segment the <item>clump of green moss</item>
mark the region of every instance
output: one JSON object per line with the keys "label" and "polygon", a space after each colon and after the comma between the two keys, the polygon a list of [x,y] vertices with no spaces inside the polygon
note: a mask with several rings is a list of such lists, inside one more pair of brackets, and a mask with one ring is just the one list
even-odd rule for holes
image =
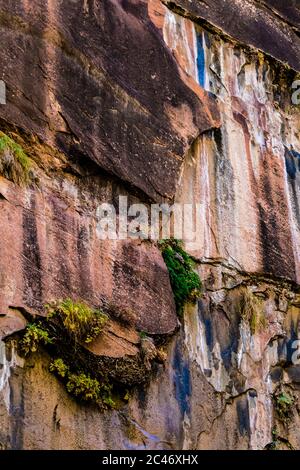
{"label": "clump of green moss", "polygon": [[191,257],[185,251],[182,246],[182,242],[175,239],[168,240],[164,240],[160,242],[160,246],[164,260],[168,269],[178,315],[182,315],[184,304],[187,302],[195,302],[201,295],[201,290],[202,284],[199,275],[194,271],[195,263]]}
{"label": "clump of green moss", "polygon": [[[147,365],[158,356],[155,346],[150,340],[142,339],[139,358],[124,358],[124,361],[115,361],[110,358],[98,360],[84,347],[84,343],[89,343],[95,339],[103,329],[109,317],[101,311],[91,308],[82,301],[78,302],[68,299],[60,301],[54,302],[46,306],[48,315],[29,325],[21,342],[24,354],[37,351],[39,345],[50,346],[46,348],[52,359],[49,368],[50,372],[54,373],[65,386],[67,391],[80,401],[95,403],[101,408],[118,406],[118,401],[125,402],[121,396],[124,384],[128,386],[145,381],[145,373],[149,371],[151,367]],[[160,361],[162,361],[162,355],[160,355]]]}
{"label": "clump of green moss", "polygon": [[70,299],[66,299],[47,306],[48,310],[48,320],[54,319],[58,320],[63,327],[75,341],[89,343],[93,341],[101,332],[108,319],[107,315],[100,311],[91,308],[83,302],[76,302]]}
{"label": "clump of green moss", "polygon": [[50,363],[49,370],[55,374],[64,381],[66,389],[68,393],[81,401],[94,403],[100,406],[107,406],[113,408],[115,404],[112,398],[112,385],[105,381],[100,383],[98,379],[92,377],[88,374],[82,371],[74,372],[70,368],[60,357]]}
{"label": "clump of green moss", "polygon": [[51,338],[49,331],[54,331],[51,327],[57,321],[62,328],[68,335],[74,339],[75,343],[81,342],[88,343],[92,342],[101,332],[108,319],[107,315],[98,310],[92,309],[83,302],[75,302],[70,299],[66,299],[47,306],[48,311],[48,315],[45,319],[34,322],[28,324],[20,344],[21,352],[26,355],[37,351],[40,345],[48,345],[54,343],[54,338]]}
{"label": "clump of green moss", "polygon": [[53,343],[53,338],[50,337],[48,331],[42,327],[41,323],[29,323],[26,328],[25,333],[20,343],[21,352],[26,356],[30,353],[35,353],[40,345],[47,345]]}
{"label": "clump of green moss", "polygon": [[262,329],[266,327],[266,320],[263,307],[263,301],[259,298],[252,292],[248,286],[242,288],[241,294],[240,307],[239,305],[241,317],[248,321],[250,326],[251,333],[254,334]]}
{"label": "clump of green moss", "polygon": [[[40,344],[46,345],[52,343],[48,331],[54,331],[57,338],[61,338],[68,337],[74,339],[75,349],[78,343],[89,343],[95,339],[101,332],[109,317],[99,310],[93,309],[83,302],[70,299],[65,299],[46,306],[48,313],[47,317],[43,321],[43,329],[40,324],[31,324],[26,332],[22,341],[23,351],[26,345],[26,353],[35,352]],[[107,380],[99,381],[98,378],[94,378],[86,371],[74,366],[70,367],[62,358],[56,358],[49,364],[49,370],[62,380],[68,392],[77,399],[81,401],[94,403],[102,407],[114,407],[114,402],[112,398],[112,385]]]}
{"label": "clump of green moss", "polygon": [[69,368],[61,358],[58,358],[56,359],[50,363],[49,368],[49,370],[57,375],[62,378],[64,378],[68,376],[69,372]]}
{"label": "clump of green moss", "polygon": [[291,394],[284,391],[279,391],[274,394],[273,398],[275,407],[275,410],[278,416],[281,421],[285,422],[289,421],[292,415],[292,411],[295,400],[293,396]]}
{"label": "clump of green moss", "polygon": [[95,402],[99,399],[100,391],[100,385],[97,379],[93,379],[88,375],[83,373],[77,374],[70,373],[68,377],[68,380],[66,384],[67,391],[71,394],[80,399],[84,401],[90,401]]}
{"label": "clump of green moss", "polygon": [[29,184],[31,179],[30,174],[31,165],[31,161],[24,151],[23,148],[7,135],[0,131],[0,173],[9,179],[18,184],[23,185]]}

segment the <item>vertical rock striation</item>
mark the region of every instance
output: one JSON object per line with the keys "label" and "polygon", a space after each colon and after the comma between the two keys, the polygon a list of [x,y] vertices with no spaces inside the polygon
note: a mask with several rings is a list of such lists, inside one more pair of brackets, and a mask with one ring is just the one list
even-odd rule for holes
{"label": "vertical rock striation", "polygon": [[[0,2],[1,76],[7,87],[7,105],[0,105],[0,131],[13,137],[31,158],[34,184],[18,186],[4,174],[0,176],[0,330],[0,350],[0,449],[231,449],[300,448],[299,420],[300,398],[300,369],[295,352],[300,328],[300,163],[299,108],[291,104],[292,83],[300,69],[299,44],[299,11],[294,2],[286,6],[276,1],[162,1],[158,0],[15,2]],[[102,336],[87,348],[91,358],[97,356],[111,364],[134,364],[136,356],[147,365],[147,379],[130,388],[129,400],[112,410],[99,411],[97,407],[76,402],[55,376],[49,373],[49,351],[42,350],[24,360],[17,353],[17,341],[28,320],[45,316],[45,302],[66,298],[80,298],[95,308],[112,308],[115,314]],[[186,250],[194,257],[203,285],[203,295],[196,305],[186,305],[183,321],[178,321],[167,269],[158,246],[150,240],[100,240],[97,234],[97,209],[102,202],[117,205],[119,196],[128,196],[128,204],[160,202],[193,204],[199,213],[195,239],[185,243]],[[145,335],[150,337],[148,354],[142,340]],[[289,404],[282,414],[282,398]],[[114,380],[121,379],[115,370]]]}

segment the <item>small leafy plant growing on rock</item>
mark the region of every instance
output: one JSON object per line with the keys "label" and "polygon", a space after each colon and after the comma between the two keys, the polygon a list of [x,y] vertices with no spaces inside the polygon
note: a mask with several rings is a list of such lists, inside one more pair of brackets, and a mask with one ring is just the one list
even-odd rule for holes
{"label": "small leafy plant growing on rock", "polygon": [[92,377],[88,374],[82,371],[77,372],[71,371],[70,367],[60,357],[50,363],[49,370],[59,377],[65,384],[66,389],[69,394],[82,401],[94,403],[100,406],[106,406],[114,408],[115,404],[112,398],[112,385],[104,381],[101,384],[98,379]]}
{"label": "small leafy plant growing on rock", "polygon": [[101,311],[90,307],[82,301],[78,302],[71,299],[66,299],[54,302],[46,306],[48,315],[29,325],[21,341],[21,345],[25,355],[37,351],[39,345],[50,346],[45,348],[52,358],[48,368],[64,385],[67,391],[79,401],[94,403],[102,409],[109,407],[115,408],[124,401],[121,397],[124,391],[124,385],[131,386],[145,381],[145,376],[150,373],[153,361],[163,362],[164,358],[162,354],[159,355],[154,342],[151,338],[141,338],[138,354],[133,358],[126,357],[119,361],[115,361],[111,358],[103,356],[99,357],[85,346],[96,338],[102,331],[109,317]]}
{"label": "small leafy plant growing on rock", "polygon": [[9,179],[18,184],[29,184],[31,179],[30,177],[31,161],[24,151],[23,148],[7,135],[0,131],[0,173]]}
{"label": "small leafy plant growing on rock", "polygon": [[68,392],[78,398],[84,401],[90,401],[95,402],[99,399],[100,391],[100,385],[97,379],[92,379],[89,375],[83,374],[85,373],[75,374],[72,373],[68,375],[68,380],[66,386]]}
{"label": "small leafy plant growing on rock", "polygon": [[278,416],[281,421],[285,422],[289,421],[292,415],[293,406],[295,401],[294,397],[291,394],[281,390],[275,392],[274,397],[273,396],[275,406],[275,410]]}
{"label": "small leafy plant growing on rock", "polygon": [[40,323],[29,323],[26,328],[25,333],[20,343],[21,351],[26,357],[29,353],[33,353],[37,351],[40,345],[47,345],[53,343],[53,339],[49,335],[48,331],[43,328]]}
{"label": "small leafy plant growing on rock", "polygon": [[96,379],[91,378],[90,376],[82,372],[79,374],[69,374],[68,379],[66,386],[68,392],[83,401],[91,402],[101,406],[106,405],[113,408],[115,404],[111,396],[112,386],[106,383],[100,384],[100,382]]}
{"label": "small leafy plant growing on rock", "polygon": [[259,298],[252,292],[248,286],[243,288],[241,294],[240,309],[240,313],[241,317],[248,321],[250,326],[251,333],[254,334],[259,331],[266,326],[266,319],[264,314],[263,305],[263,301]]}
{"label": "small leafy plant growing on rock", "polygon": [[51,321],[52,319],[57,320],[75,341],[89,343],[93,341],[101,332],[108,319],[107,315],[100,311],[91,308],[83,302],[76,302],[70,299],[65,299],[65,300],[57,302],[47,306],[48,310],[48,320]]}
{"label": "small leafy plant growing on rock", "polygon": [[195,263],[191,257],[185,251],[182,247],[182,242],[175,239],[171,239],[169,240],[164,240],[160,242],[160,246],[164,260],[168,269],[178,315],[181,316],[183,311],[184,304],[187,302],[195,302],[201,295],[201,290],[202,284],[199,275],[194,271]]}
{"label": "small leafy plant growing on rock", "polygon": [[69,368],[61,358],[58,358],[51,362],[49,366],[49,370],[57,375],[62,378],[64,378],[68,376],[69,372]]}

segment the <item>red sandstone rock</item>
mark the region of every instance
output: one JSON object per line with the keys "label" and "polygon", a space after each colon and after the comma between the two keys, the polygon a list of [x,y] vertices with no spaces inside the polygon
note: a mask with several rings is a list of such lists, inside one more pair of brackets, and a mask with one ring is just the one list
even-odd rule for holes
{"label": "red sandstone rock", "polygon": [[[299,187],[299,110],[290,107],[289,74],[281,69],[278,60],[299,71],[299,14],[294,2],[223,0],[193,1],[123,0],[43,2],[39,0],[0,2],[1,74],[7,85],[7,105],[0,107],[0,131],[10,132],[33,159],[37,184],[22,188],[0,176],[0,336],[8,340],[6,348],[0,342],[0,449],[261,449],[275,446],[300,448],[299,423],[299,365],[292,363],[292,342],[300,335],[299,288],[300,270]],[[76,402],[49,370],[49,356],[43,351],[22,362],[16,353],[16,344],[8,339],[25,327],[25,316],[45,314],[44,303],[68,297],[84,300],[93,307],[110,306],[112,317],[99,337],[82,351],[91,372],[95,366],[110,371],[112,381],[131,389],[129,402],[119,411],[103,412]],[[203,297],[196,305],[187,305],[182,323],[176,335],[178,323],[167,269],[158,248],[150,242],[128,241],[99,241],[96,231],[98,205],[105,201],[117,205],[118,195],[127,195],[131,203],[165,200],[201,205],[197,242],[188,250],[196,256],[204,288]],[[295,389],[295,403],[287,430],[275,411],[273,394],[282,387]],[[251,330],[251,317],[242,315],[241,293],[245,287],[261,301],[258,316],[263,315],[264,323]],[[153,339],[141,339],[138,330],[154,336],[155,340],[165,341],[166,355],[158,352]],[[274,443],[274,425],[283,439]],[[270,61],[261,51],[273,57]]]}

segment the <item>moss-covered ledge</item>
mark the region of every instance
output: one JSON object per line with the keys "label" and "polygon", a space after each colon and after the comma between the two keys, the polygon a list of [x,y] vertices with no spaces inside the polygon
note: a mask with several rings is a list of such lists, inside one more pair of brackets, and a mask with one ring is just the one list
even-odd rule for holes
{"label": "moss-covered ledge", "polygon": [[146,335],[138,332],[130,325],[118,322],[111,317],[108,312],[88,306],[85,302],[65,299],[47,304],[45,308],[46,317],[37,316],[31,319],[26,328],[19,336],[18,348],[20,353],[25,359],[38,351],[41,347],[47,351],[50,357],[49,371],[54,374],[64,385],[68,393],[81,402],[97,404],[101,409],[118,407],[127,402],[132,388],[148,381],[155,368],[155,364],[164,362],[166,357],[161,346],[162,339],[157,340]]}

